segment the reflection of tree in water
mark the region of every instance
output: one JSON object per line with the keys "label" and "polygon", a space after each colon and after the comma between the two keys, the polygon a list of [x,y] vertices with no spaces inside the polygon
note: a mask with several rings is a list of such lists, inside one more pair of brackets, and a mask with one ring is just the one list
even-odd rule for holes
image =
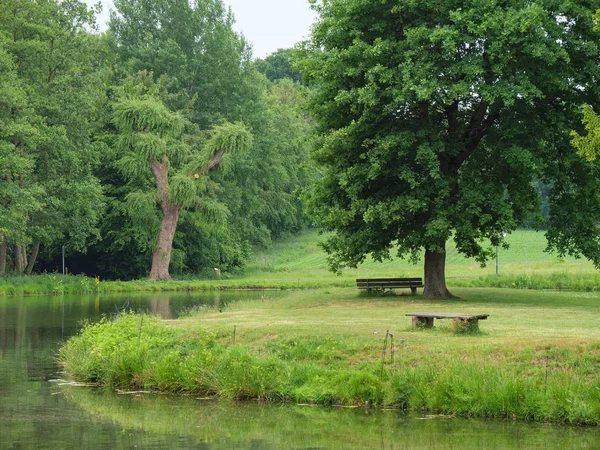
{"label": "reflection of tree in water", "polygon": [[408,416],[396,411],[387,411],[356,409],[339,409],[293,405],[274,405],[200,400],[195,398],[151,395],[134,396],[116,395],[110,392],[63,386],[65,397],[89,413],[97,420],[114,422],[126,430],[142,430],[162,436],[169,435],[192,437],[207,443],[219,444],[209,448],[231,448],[234,442],[242,448],[318,448],[339,449],[380,448],[384,449],[407,448],[486,448],[490,449],[523,448],[592,448],[600,439],[600,431],[595,429],[493,421],[489,422],[457,419]]}
{"label": "reflection of tree in water", "polygon": [[221,292],[219,291],[214,291],[214,307],[219,310],[220,310],[223,308],[224,304],[221,297]]}
{"label": "reflection of tree in water", "polygon": [[148,300],[149,310],[153,315],[156,315],[163,319],[172,319],[172,315],[170,301],[169,297],[163,295],[161,296],[150,296]]}
{"label": "reflection of tree in water", "polygon": [[[150,295],[147,299],[147,310],[150,314],[155,315],[163,319],[173,319],[179,316],[182,312],[186,312],[194,308],[204,305],[218,309],[222,309],[227,302],[227,296],[223,297],[221,291],[217,290],[208,292],[180,294],[173,294],[167,295],[163,294],[157,295]],[[141,307],[139,312],[145,312]],[[238,297],[241,294],[236,293]],[[233,297],[237,296],[234,293]]]}
{"label": "reflection of tree in water", "polygon": [[40,311],[34,307],[29,307],[33,300],[17,301],[11,299],[0,304],[0,369],[0,383],[9,380],[26,380],[31,381],[52,379],[56,374],[55,353],[62,338],[64,327],[64,303],[61,299],[52,299],[49,303],[49,309],[58,311],[58,314],[51,313],[46,309]]}

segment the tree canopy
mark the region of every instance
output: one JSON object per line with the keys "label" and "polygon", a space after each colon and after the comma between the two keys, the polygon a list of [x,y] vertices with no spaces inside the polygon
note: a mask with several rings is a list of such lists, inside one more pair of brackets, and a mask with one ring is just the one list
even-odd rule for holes
{"label": "tree canopy", "polygon": [[[74,250],[83,251],[99,238],[98,222],[103,209],[101,188],[93,173],[98,161],[99,145],[91,138],[100,125],[98,111],[104,100],[104,54],[101,38],[88,32],[87,28],[94,25],[94,14],[82,2],[31,1],[6,0],[0,11],[0,63],[3,81],[0,90],[4,112],[0,138],[7,168],[0,176],[5,187],[2,203],[6,211],[5,220],[11,221],[0,234],[3,249],[9,247],[11,270],[32,270],[40,246],[67,245]],[[0,255],[0,273],[4,266],[7,254],[4,250]]]}
{"label": "tree canopy", "polygon": [[[234,17],[221,0],[115,0],[108,31],[98,34],[94,15],[98,11],[77,0],[5,0],[0,11],[0,271],[31,271],[37,259],[39,270],[53,271],[60,267],[60,247],[66,246],[68,270],[110,278],[146,277],[158,248],[162,263],[160,279],[172,273],[212,272],[214,266],[229,269],[242,267],[253,245],[269,245],[275,237],[301,229],[307,222],[298,192],[308,183],[305,167],[309,121],[299,110],[301,89],[286,79],[273,83],[256,70],[248,44],[233,28]],[[175,217],[169,266],[160,237],[165,217]]]}
{"label": "tree canopy", "polygon": [[302,81],[300,72],[293,67],[293,49],[278,49],[277,51],[267,56],[263,59],[259,59],[255,62],[257,69],[267,77],[271,81],[275,81],[285,79],[289,79],[296,82]]}
{"label": "tree canopy", "polygon": [[336,232],[325,244],[333,270],[361,263],[369,253],[378,261],[392,253],[416,259],[425,251],[425,296],[448,297],[444,274],[446,241],[454,239],[458,251],[483,263],[491,256],[491,246],[500,244],[502,232],[510,232],[539,207],[539,196],[532,183],[536,178],[551,186],[550,202],[554,205],[549,245],[562,251],[582,252],[600,265],[596,221],[598,206],[584,213],[573,210],[584,191],[589,204],[598,202],[598,182],[591,170],[569,147],[569,130],[581,128],[578,109],[585,102],[598,104],[600,67],[599,36],[593,29],[593,16],[600,2],[543,0],[533,3],[523,0],[474,2],[418,0],[413,2],[344,0],[324,0],[313,5],[320,17],[302,51],[301,71],[313,90],[308,104],[317,121],[318,141],[313,155],[326,171],[309,196],[309,208],[323,229]]}

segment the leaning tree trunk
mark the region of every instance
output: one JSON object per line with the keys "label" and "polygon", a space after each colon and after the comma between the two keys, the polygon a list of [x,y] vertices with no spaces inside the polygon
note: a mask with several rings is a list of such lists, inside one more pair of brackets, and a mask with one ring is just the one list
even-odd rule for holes
{"label": "leaning tree trunk", "polygon": [[26,273],[31,276],[32,271],[38,255],[40,246],[40,241],[36,241],[32,248],[29,258],[29,261],[26,269]]}
{"label": "leaning tree trunk", "polygon": [[152,266],[149,278],[151,280],[171,280],[169,272],[169,267],[174,236],[179,218],[181,208],[172,204],[167,199],[162,203],[163,216],[156,246],[153,255]]}
{"label": "leaning tree trunk", "polygon": [[156,185],[161,198],[161,205],[163,216],[161,226],[153,256],[152,265],[149,278],[151,280],[171,280],[169,269],[173,240],[181,210],[181,207],[174,205],[169,198],[169,191],[168,172],[169,164],[166,155],[163,155],[162,161],[153,161],[152,166],[152,171],[155,177]]}
{"label": "leaning tree trunk", "polygon": [[440,246],[443,252],[437,252],[426,250],[425,255],[425,262],[424,271],[425,275],[423,296],[427,298],[450,298],[454,297],[448,290],[446,286],[445,273],[445,262],[446,258],[445,243]]}

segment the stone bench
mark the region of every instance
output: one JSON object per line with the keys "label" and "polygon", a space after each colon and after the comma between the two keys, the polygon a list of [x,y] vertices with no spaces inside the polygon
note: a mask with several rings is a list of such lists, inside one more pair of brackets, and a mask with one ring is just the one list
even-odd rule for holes
{"label": "stone bench", "polygon": [[468,314],[446,313],[441,313],[418,312],[414,313],[407,313],[406,316],[412,316],[412,328],[432,328],[434,319],[450,319],[463,322],[478,322],[478,320],[484,320],[488,318],[489,314]]}

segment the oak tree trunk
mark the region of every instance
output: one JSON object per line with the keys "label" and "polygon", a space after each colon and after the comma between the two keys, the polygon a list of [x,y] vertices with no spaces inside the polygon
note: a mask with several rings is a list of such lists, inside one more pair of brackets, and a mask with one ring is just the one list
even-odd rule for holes
{"label": "oak tree trunk", "polygon": [[6,273],[7,248],[8,246],[6,239],[2,239],[0,243],[0,274],[2,274]]}
{"label": "oak tree trunk", "polygon": [[29,261],[26,269],[26,273],[29,275],[31,274],[38,255],[40,246],[40,242],[38,240],[33,246],[29,257]]}
{"label": "oak tree trunk", "polygon": [[452,298],[454,297],[448,290],[446,286],[445,273],[445,262],[446,258],[445,243],[440,246],[442,248],[442,252],[437,252],[426,250],[425,255],[425,262],[424,271],[425,275],[423,296],[427,298]]}

